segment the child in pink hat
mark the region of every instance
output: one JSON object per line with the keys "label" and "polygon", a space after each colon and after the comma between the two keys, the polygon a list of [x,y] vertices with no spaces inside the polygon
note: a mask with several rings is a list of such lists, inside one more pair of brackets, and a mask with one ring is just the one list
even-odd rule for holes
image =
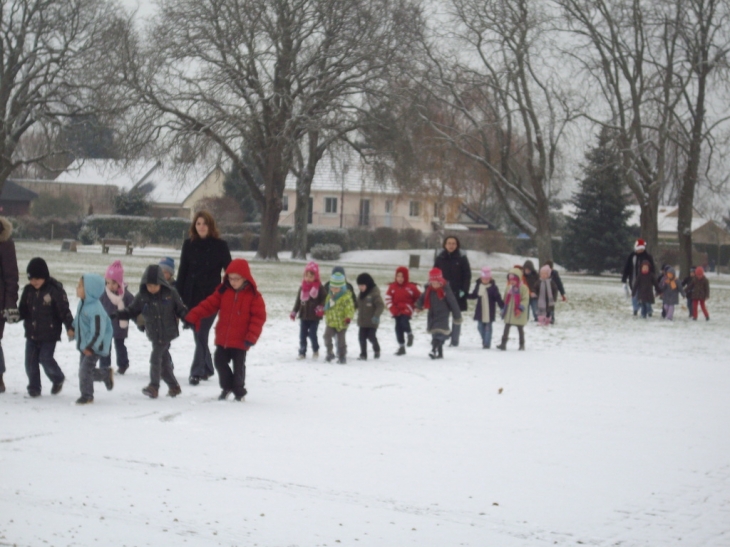
{"label": "child in pink hat", "polygon": [[503,308],[504,304],[498,288],[492,277],[492,272],[490,267],[484,266],[481,271],[481,276],[476,282],[473,291],[466,297],[477,301],[474,317],[482,342],[483,349],[489,349],[491,346],[493,327],[496,315],[496,307]]}
{"label": "child in pink hat", "polygon": [[302,282],[297,294],[293,310],[290,314],[292,322],[299,316],[300,322],[300,337],[298,359],[302,360],[306,357],[307,345],[307,339],[311,342],[313,359],[319,357],[319,344],[317,335],[318,327],[324,313],[324,304],[327,294],[321,282],[318,264],[312,261],[305,266]]}
{"label": "child in pink hat", "polygon": [[[132,303],[134,297],[124,282],[124,271],[121,261],[115,260],[106,270],[105,278],[106,288],[100,299],[101,304],[109,315],[124,309]],[[128,320],[112,319],[113,338],[118,370],[118,374],[124,374],[129,366],[128,352],[125,343],[128,333]],[[100,367],[105,368],[111,367],[111,353],[109,355],[100,359]]]}

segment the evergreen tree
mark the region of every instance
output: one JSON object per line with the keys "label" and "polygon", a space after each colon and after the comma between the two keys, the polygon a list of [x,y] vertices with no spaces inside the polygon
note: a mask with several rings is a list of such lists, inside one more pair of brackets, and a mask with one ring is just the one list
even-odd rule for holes
{"label": "evergreen tree", "polygon": [[625,251],[630,245],[631,234],[627,222],[630,213],[626,209],[626,198],[619,154],[612,145],[612,139],[606,131],[602,131],[598,139],[598,145],[586,154],[587,164],[584,168],[585,177],[580,183],[579,189],[572,199],[575,209],[574,216],[567,219],[566,228],[563,240],[563,259],[566,267],[570,270],[585,270],[598,276],[604,271],[622,271]]}

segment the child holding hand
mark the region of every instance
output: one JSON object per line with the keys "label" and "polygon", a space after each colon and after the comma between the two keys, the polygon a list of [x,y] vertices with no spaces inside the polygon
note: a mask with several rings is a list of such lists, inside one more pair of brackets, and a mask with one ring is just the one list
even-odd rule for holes
{"label": "child holding hand", "polygon": [[433,268],[429,273],[429,282],[426,286],[424,292],[419,298],[416,304],[417,311],[428,310],[427,323],[427,332],[432,335],[432,349],[428,356],[432,359],[443,359],[443,344],[450,336],[449,320],[450,314],[453,314],[453,324],[460,325],[462,321],[461,311],[457,300],[448,282],[443,276],[442,271],[438,268]]}
{"label": "child holding hand", "polygon": [[395,320],[395,329],[397,341],[399,345],[399,349],[396,353],[398,356],[406,354],[406,346],[411,347],[414,339],[411,328],[410,321],[415,308],[416,303],[421,294],[417,284],[409,282],[409,269],[403,266],[401,266],[396,269],[395,281],[389,285],[386,293],[385,302],[391,314]]}
{"label": "child holding hand", "polygon": [[[110,315],[121,310],[130,305],[134,298],[124,282],[124,271],[121,261],[115,260],[107,269],[105,276],[106,290],[101,296],[100,301],[106,312]],[[129,360],[125,341],[128,335],[128,321],[114,318],[112,322],[113,330],[113,343],[115,349],[118,373],[123,375],[129,367]],[[100,367],[111,367],[111,355],[100,358]]]}
{"label": "child holding hand", "polygon": [[346,364],[347,347],[346,342],[346,335],[347,329],[355,314],[355,308],[353,296],[348,288],[344,274],[337,272],[333,273],[329,282],[329,289],[324,306],[324,314],[326,326],[324,334],[324,339],[327,350],[326,362],[332,362],[335,358],[333,343],[333,338],[337,337],[338,364]]}
{"label": "child holding hand", "polygon": [[474,317],[477,322],[477,327],[482,340],[483,348],[488,350],[491,346],[492,333],[493,331],[492,326],[495,319],[495,314],[497,305],[501,309],[505,306],[495,282],[492,277],[492,269],[485,265],[482,269],[480,278],[476,282],[472,292],[467,298],[477,300]]}
{"label": "child holding hand", "polygon": [[306,359],[307,340],[311,341],[312,351],[312,357],[316,359],[319,355],[319,344],[317,334],[319,324],[324,314],[324,303],[326,296],[326,292],[320,280],[318,265],[314,262],[310,262],[305,267],[302,283],[297,294],[293,310],[290,315],[290,320],[295,321],[298,315],[300,322],[300,330],[298,360]]}
{"label": "child holding hand", "polygon": [[512,268],[507,275],[508,282],[504,298],[504,307],[502,311],[502,315],[505,325],[501,343],[497,348],[505,351],[511,326],[516,326],[519,334],[519,350],[523,351],[525,348],[524,326],[528,323],[528,314],[526,310],[529,305],[530,293],[527,286],[521,282],[522,273],[520,269],[516,268]]}

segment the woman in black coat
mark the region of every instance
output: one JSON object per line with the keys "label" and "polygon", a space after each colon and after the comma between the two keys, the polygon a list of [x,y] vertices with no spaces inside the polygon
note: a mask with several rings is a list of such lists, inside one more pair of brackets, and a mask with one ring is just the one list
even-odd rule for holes
{"label": "woman in black coat", "polygon": [[[213,293],[221,282],[222,274],[232,260],[227,243],[221,239],[212,215],[206,211],[200,211],[195,215],[190,230],[190,237],[183,243],[178,273],[175,285],[186,307],[190,310]],[[189,381],[191,385],[197,385],[201,379],[206,380],[214,374],[214,366],[208,344],[209,332],[215,320],[215,315],[201,320],[199,331],[194,333],[196,347],[191,368]]]}
{"label": "woman in black coat", "polygon": [[[450,235],[445,238],[443,244],[443,250],[436,258],[434,266],[442,271],[444,277],[448,282],[456,298],[461,311],[467,311],[467,293],[470,289],[471,277],[471,268],[466,253],[460,250],[460,243],[457,237]],[[461,324],[452,324],[451,335],[451,346],[459,346]]]}
{"label": "woman in black coat", "polygon": [[[10,322],[16,322],[19,318],[17,307],[19,284],[19,277],[15,247],[12,238],[12,224],[5,218],[0,216],[0,309],[2,313],[0,317],[0,341],[2,338],[6,320]],[[0,394],[5,391],[3,376],[6,370],[3,350],[0,344]]]}

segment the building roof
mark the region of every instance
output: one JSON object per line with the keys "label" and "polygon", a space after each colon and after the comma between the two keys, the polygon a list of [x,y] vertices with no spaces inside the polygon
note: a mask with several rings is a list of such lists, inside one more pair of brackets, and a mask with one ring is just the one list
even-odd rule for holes
{"label": "building roof", "polygon": [[161,204],[183,204],[188,197],[217,167],[200,164],[195,164],[183,166],[173,166],[160,164],[136,185],[140,188],[147,184],[155,185],[150,194],[150,201]]}
{"label": "building roof", "polygon": [[0,201],[13,202],[29,202],[37,198],[38,194],[32,191],[22,187],[10,180],[7,179],[0,194]]}
{"label": "building roof", "polygon": [[[328,191],[339,193],[343,191],[351,193],[372,193],[397,195],[403,192],[390,181],[378,182],[370,166],[365,165],[353,154],[343,160],[332,160],[331,156],[324,156],[317,164],[312,185],[312,191]],[[285,189],[290,190],[296,190],[296,176],[289,174],[286,180]]]}

